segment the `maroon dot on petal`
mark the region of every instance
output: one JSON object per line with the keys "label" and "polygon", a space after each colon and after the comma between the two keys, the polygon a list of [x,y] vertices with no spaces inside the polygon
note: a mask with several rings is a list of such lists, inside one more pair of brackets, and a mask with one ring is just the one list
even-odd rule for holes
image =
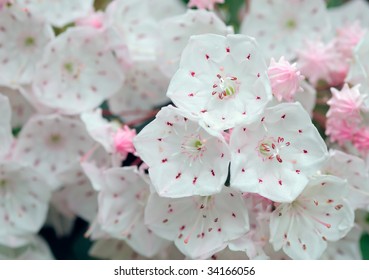
{"label": "maroon dot on petal", "polygon": [[219,227],[217,231],[220,232],[223,230],[220,228]]}
{"label": "maroon dot on petal", "polygon": [[284,114],[280,117],[283,119],[285,119],[286,115],[287,114]]}
{"label": "maroon dot on petal", "polygon": [[192,182],[194,184],[196,184],[197,180],[197,176],[196,178],[195,176]]}
{"label": "maroon dot on petal", "polygon": [[183,225],[180,227],[180,231],[183,231],[185,229],[185,225]]}
{"label": "maroon dot on petal", "polygon": [[195,76],[195,72],[191,71],[190,73],[193,78]]}
{"label": "maroon dot on petal", "polygon": [[164,160],[163,158],[161,162],[164,163],[168,161],[167,158],[164,158]]}
{"label": "maroon dot on petal", "polygon": [[236,218],[236,214],[232,212],[232,217],[235,218]]}
{"label": "maroon dot on petal", "polygon": [[227,54],[228,53],[230,53],[230,48],[228,46],[226,49]]}
{"label": "maroon dot on petal", "polygon": [[215,176],[215,174],[214,170],[211,170],[212,177],[213,176]]}
{"label": "maroon dot on petal", "polygon": [[175,178],[178,179],[181,177],[181,173],[179,172],[176,176]]}
{"label": "maroon dot on petal", "polygon": [[309,152],[307,150],[303,150],[303,153],[306,154]]}
{"label": "maroon dot on petal", "polygon": [[207,53],[205,56],[207,60],[209,59],[209,55]]}
{"label": "maroon dot on petal", "polygon": [[248,54],[246,58],[249,60],[250,60],[251,56],[251,54]]}
{"label": "maroon dot on petal", "polygon": [[161,222],[163,223],[167,223],[168,221],[168,219],[165,219]]}

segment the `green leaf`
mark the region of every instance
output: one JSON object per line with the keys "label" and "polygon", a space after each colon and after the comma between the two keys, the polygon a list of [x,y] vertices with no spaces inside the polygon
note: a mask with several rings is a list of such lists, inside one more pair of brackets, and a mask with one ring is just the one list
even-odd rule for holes
{"label": "green leaf", "polygon": [[369,260],[369,234],[366,233],[361,237],[360,244],[362,255],[364,260]]}

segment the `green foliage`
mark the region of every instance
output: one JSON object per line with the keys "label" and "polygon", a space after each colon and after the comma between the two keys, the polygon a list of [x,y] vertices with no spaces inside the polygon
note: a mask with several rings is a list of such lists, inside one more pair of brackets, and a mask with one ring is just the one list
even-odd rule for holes
{"label": "green foliage", "polygon": [[360,244],[362,255],[364,260],[369,260],[369,234],[366,233],[361,237]]}

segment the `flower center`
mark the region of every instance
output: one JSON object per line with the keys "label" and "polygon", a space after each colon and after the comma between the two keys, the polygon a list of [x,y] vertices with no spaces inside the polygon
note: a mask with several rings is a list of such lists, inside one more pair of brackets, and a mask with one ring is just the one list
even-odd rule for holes
{"label": "flower center", "polygon": [[188,137],[187,137],[183,143],[182,142],[181,147],[182,153],[187,155],[190,159],[195,160],[203,156],[203,154],[206,150],[205,144],[206,140],[202,139],[200,135],[192,135]]}
{"label": "flower center", "polygon": [[0,188],[5,188],[7,185],[7,180],[5,179],[0,179]]}
{"label": "flower center", "polygon": [[64,68],[68,73],[73,74],[73,70],[74,68],[72,63],[69,62],[64,64]]}
{"label": "flower center", "polygon": [[24,41],[24,45],[27,47],[34,46],[35,44],[35,39],[32,37],[27,37]]}
{"label": "flower center", "polygon": [[296,28],[297,24],[295,20],[293,19],[289,19],[285,24],[286,28],[291,30]]}
{"label": "flower center", "polygon": [[231,76],[223,76],[219,74],[217,74],[217,80],[214,82],[212,95],[217,97],[222,100],[226,98],[229,98],[233,96],[238,92],[239,84],[237,77]]}
{"label": "flower center", "polygon": [[281,149],[285,147],[290,145],[290,142],[288,142],[284,143],[284,138],[282,137],[278,137],[277,141],[275,138],[271,137],[267,137],[260,141],[257,148],[258,154],[263,160],[271,160],[275,159],[280,163],[284,162],[283,161],[280,155],[280,153]]}

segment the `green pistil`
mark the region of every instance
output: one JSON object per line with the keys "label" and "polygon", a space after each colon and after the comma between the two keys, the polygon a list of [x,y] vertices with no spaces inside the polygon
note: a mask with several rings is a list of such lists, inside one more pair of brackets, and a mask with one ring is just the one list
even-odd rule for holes
{"label": "green pistil", "polygon": [[35,41],[33,37],[27,37],[24,42],[25,46],[30,47],[28,46],[33,46],[35,43]]}
{"label": "green pistil", "polygon": [[6,187],[7,184],[7,180],[3,179],[1,179],[0,182],[0,188],[2,188]]}
{"label": "green pistil", "polygon": [[235,94],[235,90],[234,87],[230,86],[226,88],[225,91],[227,96],[231,96],[231,95]]}
{"label": "green pistil", "polygon": [[64,69],[71,74],[73,73],[73,68],[74,68],[72,63],[65,63],[64,65]]}
{"label": "green pistil", "polygon": [[61,138],[60,135],[56,134],[52,135],[51,134],[50,140],[52,143],[56,143],[60,142]]}
{"label": "green pistil", "polygon": [[196,140],[194,144],[195,148],[197,149],[201,149],[203,145],[201,141],[200,140]]}
{"label": "green pistil", "polygon": [[286,22],[286,26],[288,29],[292,29],[296,28],[296,24],[297,25],[295,20],[291,19]]}

